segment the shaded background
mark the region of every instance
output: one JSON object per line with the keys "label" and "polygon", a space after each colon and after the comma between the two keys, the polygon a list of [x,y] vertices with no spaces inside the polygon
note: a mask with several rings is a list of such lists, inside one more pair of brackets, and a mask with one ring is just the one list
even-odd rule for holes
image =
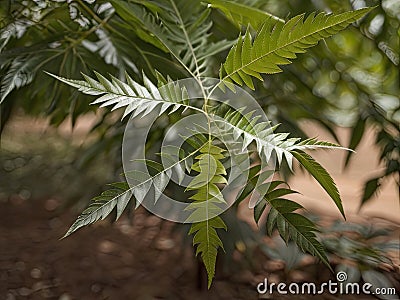
{"label": "shaded background", "polygon": [[[126,70],[136,79],[140,78],[142,69],[151,77],[155,69],[176,79],[186,76],[173,62],[171,57],[144,39],[134,15],[128,18],[120,11],[114,11],[106,1],[74,1],[70,3],[47,1],[2,1],[0,6],[1,24],[0,48],[1,92],[0,223],[0,299],[258,299],[255,285],[266,277],[273,281],[321,281],[331,279],[333,275],[309,256],[300,254],[296,247],[282,245],[276,237],[266,237],[256,229],[251,212],[243,205],[236,214],[227,217],[234,226],[224,238],[231,242],[227,254],[219,256],[216,279],[210,292],[204,290],[205,275],[194,255],[183,228],[156,218],[139,208],[130,219],[128,215],[112,226],[109,219],[81,230],[67,239],[58,240],[91,198],[104,190],[105,184],[117,180],[121,171],[120,148],[124,125],[120,121],[120,114],[88,105],[91,99],[49,78],[43,70],[71,78],[79,78],[81,71],[89,73],[93,70],[118,76]],[[256,96],[273,123],[282,123],[279,129],[300,137],[314,136],[356,149],[357,153],[349,157],[347,153],[339,151],[315,153],[315,157],[333,176],[341,192],[349,224],[342,223],[334,206],[310,177],[296,169],[296,177],[287,175],[291,187],[303,193],[297,198],[323,227],[322,237],[334,268],[346,266],[355,270],[372,271],[378,284],[399,287],[399,106],[399,39],[400,1],[275,1],[245,1],[287,19],[296,14],[318,10],[339,12],[364,6],[379,6],[360,22],[302,55],[281,74],[266,77],[264,83],[258,83]],[[216,10],[211,13],[215,24],[212,30],[217,38],[235,39],[239,32],[222,13]],[[132,1],[132,11],[140,15],[145,6]],[[157,142],[158,134],[156,129],[149,144]],[[215,62],[215,70],[224,59],[222,54]],[[331,295],[323,295],[320,299],[338,299]],[[38,11],[47,13],[38,19]],[[352,296],[340,299],[361,299]]]}

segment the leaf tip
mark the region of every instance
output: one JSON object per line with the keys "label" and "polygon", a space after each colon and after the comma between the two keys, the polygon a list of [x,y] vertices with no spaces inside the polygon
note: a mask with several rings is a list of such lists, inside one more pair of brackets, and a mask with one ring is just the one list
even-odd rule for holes
{"label": "leaf tip", "polygon": [[207,284],[208,289],[208,291],[211,287],[213,280],[213,276],[210,274],[208,274],[208,286]]}
{"label": "leaf tip", "polygon": [[59,241],[63,240],[68,237],[71,233],[69,229],[63,236],[58,239]]}
{"label": "leaf tip", "polygon": [[54,78],[58,79],[59,77],[58,76],[47,71],[43,70],[44,73]]}

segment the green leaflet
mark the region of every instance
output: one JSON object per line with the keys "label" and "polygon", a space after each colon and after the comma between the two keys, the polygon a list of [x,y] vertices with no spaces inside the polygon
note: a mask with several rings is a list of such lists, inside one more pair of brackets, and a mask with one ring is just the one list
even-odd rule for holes
{"label": "green leaflet", "polygon": [[362,197],[360,205],[360,207],[370,200],[379,190],[379,189],[381,186],[381,181],[380,177],[376,177],[371,179],[369,179],[366,183],[365,181],[363,192],[364,190]]}
{"label": "green leaflet", "polygon": [[247,27],[249,23],[256,31],[264,22],[267,18],[271,18],[276,21],[284,23],[285,21],[267,12],[236,2],[229,1],[223,0],[208,0],[207,3],[213,8],[221,10],[234,24],[246,26]]}
{"label": "green leaflet", "polygon": [[116,206],[117,213],[116,218],[117,220],[119,218],[126,207],[133,194],[127,183],[123,182],[110,184],[112,189],[105,191],[100,195],[92,199],[92,201],[87,208],[86,208],[72,225],[63,237],[63,239],[78,229],[86,225],[91,224],[101,219],[102,220],[106,218],[113,210]]}
{"label": "green leaflet", "polygon": [[320,184],[329,195],[336,205],[345,219],[345,216],[340,196],[339,192],[334,181],[327,171],[317,162],[308,154],[302,151],[297,150],[291,152],[293,155],[301,164]]}
{"label": "green leaflet", "polygon": [[284,157],[285,158],[290,169],[293,170],[292,166],[293,156],[292,151],[297,150],[309,150],[322,148],[327,149],[334,149],[351,150],[333,143],[322,141],[318,141],[314,138],[307,139],[302,141],[298,138],[288,138],[288,133],[273,133],[278,126],[279,125],[271,126],[271,122],[259,122],[260,116],[254,115],[253,111],[244,114],[240,111],[231,110],[225,111],[220,111],[216,110],[215,114],[224,120],[216,119],[215,122],[216,126],[220,128],[222,134],[231,133],[237,141],[241,136],[243,139],[243,149],[247,148],[253,141],[256,143],[258,155],[268,161],[269,161],[274,151],[280,165]]}
{"label": "green leaflet", "polygon": [[63,78],[53,74],[47,73],[57,79],[71,86],[76,88],[83,93],[91,95],[103,95],[90,104],[101,104],[101,107],[113,106],[112,110],[122,107],[126,107],[123,118],[131,114],[133,118],[139,115],[144,116],[158,108],[158,115],[160,115],[172,107],[169,113],[173,112],[180,108],[188,109],[188,108],[203,112],[203,111],[191,105],[190,107],[186,89],[180,87],[173,83],[169,83],[158,88],[143,74],[144,87],[136,82],[126,73],[127,83],[123,82],[115,77],[111,76],[111,81],[95,71],[98,81],[84,74],[85,81],[79,80],[74,80]]}
{"label": "green leaflet", "polygon": [[[173,13],[169,18],[165,15],[164,22],[168,38],[173,46],[169,48],[171,52],[178,60],[189,72],[194,77],[199,78],[205,76],[209,73],[209,69],[208,58],[232,46],[232,41],[223,40],[213,43],[209,39],[210,36],[209,31],[213,24],[209,19],[210,10],[204,8],[199,5],[201,1],[172,0],[167,1]],[[201,10],[200,16],[192,13],[194,9]],[[177,22],[179,26],[176,26]]]}
{"label": "green leaflet", "polygon": [[223,196],[216,184],[227,184],[226,180],[224,176],[226,173],[225,169],[220,160],[224,158],[223,149],[213,145],[211,140],[199,150],[201,154],[196,157],[197,161],[191,168],[199,174],[190,182],[186,190],[192,190],[197,192],[190,198],[195,201],[189,205],[187,209],[193,211],[186,221],[191,222],[201,219],[205,221],[196,222],[192,224],[189,234],[195,234],[193,240],[193,245],[197,245],[196,255],[200,254],[207,271],[208,277],[208,288],[210,288],[215,272],[215,267],[218,249],[219,247],[223,248],[223,244],[218,235],[216,229],[221,228],[228,230],[222,219],[218,215],[223,212],[219,205],[225,203]]}
{"label": "green leaflet", "polygon": [[262,81],[261,74],[274,74],[282,71],[280,65],[290,64],[292,59],[296,58],[296,54],[305,52],[307,48],[314,46],[321,40],[337,33],[369,12],[372,8],[363,8],[355,11],[329,15],[322,13],[317,14],[313,13],[306,18],[303,14],[294,17],[284,24],[276,21],[271,17],[266,20],[253,40],[249,30],[247,30],[244,36],[239,36],[237,43],[230,51],[225,62],[220,70],[220,79],[227,84],[234,82],[240,85],[244,84],[254,90],[252,76]]}
{"label": "green leaflet", "polygon": [[[355,150],[359,144],[364,134],[366,124],[366,120],[364,118],[360,117],[357,121],[352,131],[351,137],[350,139],[349,148]],[[351,155],[355,152],[352,151],[348,152],[345,161],[345,166],[347,166],[350,160],[351,156]]]}
{"label": "green leaflet", "polygon": [[[141,203],[151,189],[154,191],[154,202],[156,202],[168,183],[172,171],[179,172],[181,164],[185,163],[187,159],[192,158],[198,151],[198,149],[190,153],[184,153],[183,156],[165,166],[153,161],[147,160],[142,163],[158,172],[152,176],[143,172],[135,170],[126,174],[126,177],[130,178],[131,186],[124,182],[110,184],[112,189],[105,191],[99,196],[95,197],[86,209],[79,216],[66,233],[63,238],[66,237],[80,228],[86,225],[92,224],[98,220],[104,220],[116,207],[116,220],[120,217],[132,197],[136,199],[136,208]],[[164,154],[167,155],[168,151]]]}
{"label": "green leaflet", "polygon": [[[263,200],[254,208],[254,218],[256,222],[257,223],[258,223],[261,216],[265,209],[268,202],[286,195],[293,194],[297,193],[298,192],[288,189],[282,188],[274,189],[272,188],[268,190],[268,192],[263,196]],[[298,208],[302,208],[300,204]]]}
{"label": "green leaflet", "polygon": [[38,57],[34,57],[26,56],[28,57],[20,58],[18,57],[13,60],[5,76],[1,80],[0,100],[0,104],[4,101],[8,94],[14,90],[29,84],[33,80],[35,73],[35,68],[38,63]]}
{"label": "green leaflet", "polygon": [[267,206],[270,206],[266,221],[267,233],[271,236],[274,228],[277,228],[280,235],[286,243],[290,240],[294,241],[303,252],[308,252],[317,257],[330,268],[329,262],[326,256],[325,251],[322,245],[316,238],[315,232],[318,231],[315,224],[310,220],[294,211],[304,208],[303,206],[291,200],[285,199],[280,197],[291,194],[298,193],[288,188],[279,188],[280,185],[286,183],[281,181],[274,181],[267,183],[257,184],[260,177],[262,182],[271,175],[269,171],[259,173],[260,169],[257,165],[252,167],[253,171],[258,173],[251,178],[246,186],[239,195],[237,201],[241,201],[256,191],[260,194],[262,199],[254,208],[254,218],[256,223],[258,223]]}
{"label": "green leaflet", "polygon": [[303,207],[294,201],[278,198],[267,201],[272,206],[267,216],[266,227],[267,225],[267,232],[271,235],[274,228],[277,227],[280,236],[285,240],[286,244],[289,240],[293,240],[303,252],[308,252],[314,256],[318,257],[323,263],[331,269],[329,262],[326,256],[325,251],[321,243],[316,238],[315,232],[318,231],[315,224],[304,216],[293,212],[296,210]]}
{"label": "green leaflet", "polygon": [[[112,2],[117,12],[122,18],[128,22],[132,20],[138,22],[147,29],[149,33],[143,31],[142,38],[146,41],[150,42],[163,50],[168,50],[173,56],[186,70],[190,76],[199,78],[208,75],[210,66],[208,59],[214,55],[231,47],[234,41],[221,40],[216,42],[210,42],[210,30],[212,26],[212,22],[209,17],[210,9],[205,9],[198,0],[191,1],[181,0],[170,0],[160,1],[159,6],[153,7],[154,14],[147,12],[137,4],[119,0],[113,0]],[[160,42],[162,46],[157,45]]]}
{"label": "green leaflet", "polygon": [[[238,111],[228,111],[226,114],[218,113],[226,121],[219,125],[223,131],[233,131],[233,136],[243,136],[243,148],[247,147],[251,142],[255,141],[258,154],[268,162],[271,156],[274,151],[278,159],[280,165],[284,156],[291,170],[293,157],[315,178],[335,203],[342,215],[345,217],[340,195],[334,182],[328,172],[309,155],[302,150],[323,148],[330,149],[339,149],[350,150],[329,142],[319,141],[312,138],[301,141],[298,139],[288,139],[286,134],[280,133],[276,134],[273,132],[276,127],[270,127],[270,122],[258,122],[257,116],[253,116],[253,111],[243,115]],[[259,190],[261,186],[254,182],[254,188]],[[265,195],[265,191],[262,191],[261,197]],[[266,178],[260,182],[264,182]]]}
{"label": "green leaflet", "polygon": [[156,26],[151,26],[151,24],[155,24],[155,17],[146,10],[143,6],[133,3],[129,3],[128,1],[112,0],[111,3],[116,12],[120,15],[122,19],[126,21],[130,26],[142,40],[151,44],[163,51],[167,53],[168,49],[164,45],[152,32],[152,31],[156,30]]}

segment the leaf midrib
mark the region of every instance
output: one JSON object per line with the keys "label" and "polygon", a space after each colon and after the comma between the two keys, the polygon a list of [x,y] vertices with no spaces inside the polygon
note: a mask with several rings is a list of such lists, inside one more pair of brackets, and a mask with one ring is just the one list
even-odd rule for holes
{"label": "leaf midrib", "polygon": [[272,205],[270,201],[269,202],[267,198],[263,198],[272,206],[270,207],[274,207],[274,208],[283,219],[285,219],[286,223],[293,227],[299,235],[303,237],[303,239],[307,240],[307,241],[316,252],[317,253],[321,256],[319,257],[325,262],[323,263],[328,263],[324,257],[321,253],[320,250],[317,249],[311,241],[309,241],[307,237],[302,234],[303,233],[299,231],[296,226],[291,223],[285,216],[286,215],[282,213]]}
{"label": "leaf midrib", "polygon": [[[267,146],[271,146],[275,148],[279,148],[284,151],[289,151],[286,149],[279,146],[281,145],[274,144],[270,142],[266,141],[255,135],[254,134],[247,131],[229,122],[224,119],[226,123],[230,125],[230,126],[235,128],[239,130],[243,133],[245,133],[251,135],[253,138],[253,140],[256,140],[263,144],[264,144]],[[219,120],[214,120],[217,122],[222,122]],[[272,133],[270,134],[275,134],[273,133]]]}
{"label": "leaf midrib", "polygon": [[[82,215],[77,218],[82,217],[83,221],[93,214],[96,213],[104,207],[113,202],[118,198],[129,192],[133,191],[136,188],[140,186],[153,179],[160,174],[170,169],[184,161],[191,156],[197,153],[201,147],[190,153],[185,157],[181,159],[167,168],[148,179],[136,185],[121,193],[97,208],[86,215],[84,216]],[[68,235],[75,231],[76,229],[75,230],[68,234]]]}
{"label": "leaf midrib", "polygon": [[[243,69],[263,58],[274,53],[275,52],[289,46],[302,40],[321,31],[325,30],[331,27],[335,26],[348,20],[349,19],[354,18],[354,16],[351,17],[346,19],[328,26],[324,27],[319,30],[314,31],[293,41],[289,43],[287,43],[275,49],[264,54],[248,63],[247,63],[239,68],[223,77],[222,80],[223,81],[242,70]],[[301,21],[303,25],[304,24],[302,19]],[[253,43],[252,46],[253,48]]]}
{"label": "leaf midrib", "polygon": [[[137,95],[138,96],[133,96],[109,91],[96,88],[90,85],[88,88],[98,91],[104,94],[108,94],[115,95],[118,97],[124,97],[138,99],[148,101],[153,101],[163,103],[161,104],[177,105],[191,109],[204,113],[206,113],[202,110],[198,108],[184,103],[167,101],[161,98],[161,99],[148,98]],[[83,81],[81,82],[83,82],[87,82]]]}
{"label": "leaf midrib", "polygon": [[[309,241],[307,237],[302,234],[303,233],[299,231],[296,226],[291,223],[285,216],[283,213],[282,213],[273,205],[268,197],[263,196],[263,198],[269,205],[275,209],[278,213],[286,222],[288,224],[294,228],[296,232],[306,240],[312,247],[316,253],[320,254],[320,258],[326,263],[327,262],[323,255],[320,252],[313,244],[311,241]],[[251,185],[255,188],[254,184]]]}
{"label": "leaf midrib", "polygon": [[181,28],[184,34],[186,41],[195,63],[197,76],[199,79],[200,75],[200,72],[198,64],[198,60],[197,58],[190,39],[186,29],[186,27],[184,23],[180,13],[173,0],[170,0],[170,2],[173,7],[174,11],[176,14],[178,18],[181,25]]}
{"label": "leaf midrib", "polygon": [[[337,146],[310,144],[298,145],[295,144],[286,148],[280,147],[282,146],[278,144],[274,144],[268,141],[264,140],[258,136],[243,129],[235,125],[224,119],[222,120],[224,120],[226,124],[228,124],[232,127],[239,130],[243,133],[245,133],[252,136],[254,141],[255,140],[256,140],[263,144],[277,148],[290,153],[291,151],[298,150],[313,149],[318,148],[333,149],[350,150],[344,147],[338,146]],[[218,122],[222,122],[223,121],[217,120],[214,121]],[[273,132],[270,134],[274,134]]]}

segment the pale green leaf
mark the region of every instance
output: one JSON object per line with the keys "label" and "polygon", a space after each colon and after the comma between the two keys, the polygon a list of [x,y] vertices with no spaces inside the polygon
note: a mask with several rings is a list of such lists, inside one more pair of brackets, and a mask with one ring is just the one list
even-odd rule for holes
{"label": "pale green leaf", "polygon": [[250,38],[250,31],[246,32],[244,38],[240,36],[237,43],[230,51],[225,62],[221,68],[220,75],[222,81],[228,83],[232,81],[240,85],[246,84],[248,87],[253,88],[253,84],[249,84],[248,75],[261,79],[260,75],[277,73],[282,71],[279,66],[291,63],[291,59],[296,58],[296,54],[305,52],[307,48],[314,46],[321,40],[337,33],[369,12],[373,8],[364,8],[355,11],[328,15],[326,13],[310,14],[306,19],[304,15],[299,15],[292,18],[285,24],[276,21],[271,17],[265,20],[251,44],[247,44]]}
{"label": "pale green leaf", "polygon": [[[211,140],[204,145],[200,149],[201,154],[196,157],[198,161],[193,164],[192,170],[199,172],[189,184],[187,189],[197,191],[190,199],[195,200],[186,208],[193,211],[186,221],[189,222],[194,222],[191,227],[189,234],[195,234],[193,240],[193,244],[197,246],[196,255],[200,254],[207,271],[208,277],[208,287],[210,288],[215,272],[215,267],[218,248],[223,247],[222,242],[218,236],[216,229],[221,228],[226,230],[226,226],[222,220],[218,215],[222,213],[219,203],[226,203],[221,192],[215,183],[226,183],[225,177],[226,171],[220,160],[224,158],[223,149],[213,145]],[[205,220],[199,222],[195,220]]]}
{"label": "pale green leaf", "polygon": [[73,80],[64,78],[48,73],[55,78],[71,86],[76,88],[83,93],[91,95],[103,95],[97,99],[91,104],[101,104],[101,107],[109,106],[113,106],[112,111],[122,107],[126,107],[123,118],[131,113],[133,118],[139,115],[143,117],[154,111],[157,107],[159,116],[166,110],[170,108],[174,111],[180,108],[189,108],[204,113],[201,109],[189,105],[187,99],[182,98],[181,94],[174,93],[171,97],[164,97],[166,91],[174,90],[177,86],[173,84],[168,84],[163,86],[158,90],[144,74],[144,80],[146,87],[139,84],[127,75],[127,84],[114,77],[113,76],[111,81],[95,71],[98,81],[84,74],[85,81]]}

